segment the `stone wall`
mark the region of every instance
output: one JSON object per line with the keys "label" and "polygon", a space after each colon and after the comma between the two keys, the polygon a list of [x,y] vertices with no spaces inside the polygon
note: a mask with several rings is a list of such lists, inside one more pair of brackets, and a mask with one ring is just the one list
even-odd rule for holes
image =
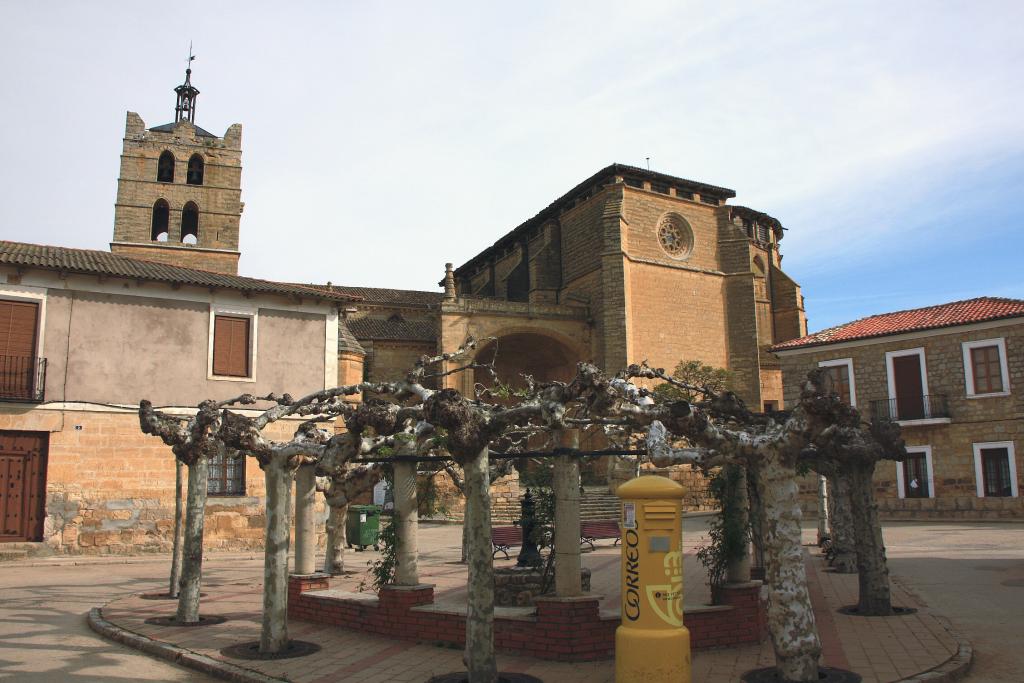
{"label": "stone wall", "polygon": [[[497,479],[491,483],[492,524],[508,524],[520,517],[520,489],[518,472],[513,470],[511,474]],[[455,486],[447,473],[442,472],[432,477],[437,499],[437,507],[440,512],[435,514],[453,520],[464,521],[465,500],[461,493]]]}
{"label": "stone wall", "polygon": [[[1024,470],[1024,322],[1010,322],[884,338],[852,344],[824,346],[808,349],[804,353],[781,353],[787,405],[793,405],[797,399],[799,381],[821,361],[849,358],[853,363],[854,399],[865,418],[871,418],[873,401],[889,399],[885,352],[924,348],[928,395],[946,396],[950,418],[927,421],[909,421],[902,424],[902,435],[909,450],[930,446],[933,469],[934,493],[930,499],[900,499],[897,483],[897,463],[880,462],[875,473],[876,493],[881,514],[888,519],[925,519],[929,518],[984,519],[1024,518],[1024,498],[991,498],[978,496],[973,443],[1009,442],[1014,445],[1018,490],[1022,485]],[[962,347],[964,341],[1004,339],[1007,353],[1010,394],[986,397],[968,397]],[[817,489],[809,484],[803,506],[808,510],[816,509],[811,492]]]}
{"label": "stone wall", "polygon": [[[682,509],[688,512],[717,510],[717,503],[711,495],[708,489],[708,478],[699,469],[689,465],[679,465],[666,468],[656,468],[649,464],[640,466],[644,474],[653,474],[665,476],[680,484],[684,489],[684,495],[682,499]],[[610,461],[609,486],[610,493],[615,493],[620,485],[633,478],[634,471],[633,462],[623,459],[615,458]]]}
{"label": "stone wall", "polygon": [[[20,414],[0,411],[0,429],[49,432],[44,534],[42,543],[32,545],[33,553],[86,554],[127,554],[170,551],[173,539],[175,467],[172,451],[157,438],[141,433],[136,412],[35,410]],[[263,547],[265,519],[263,473],[251,457],[245,464],[246,491],[244,496],[218,496],[208,498],[204,542],[207,549],[230,550],[255,550]],[[296,423],[290,421],[273,424],[266,432],[273,438],[288,438]],[[321,498],[316,515],[321,527],[326,514]]]}

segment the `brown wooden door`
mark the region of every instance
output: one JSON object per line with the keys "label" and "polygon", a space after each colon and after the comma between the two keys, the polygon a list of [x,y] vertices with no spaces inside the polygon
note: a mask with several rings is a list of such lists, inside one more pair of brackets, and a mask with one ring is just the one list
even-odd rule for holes
{"label": "brown wooden door", "polygon": [[924,417],[924,401],[921,374],[920,355],[915,354],[904,356],[892,357],[893,365],[894,381],[896,393],[896,420],[920,419]]}
{"label": "brown wooden door", "polygon": [[0,542],[25,541],[42,541],[45,510],[45,483],[48,434],[43,432],[0,431]]}
{"label": "brown wooden door", "polygon": [[9,301],[0,300],[0,397],[9,398],[27,398],[32,395],[36,349],[36,324],[39,305],[33,302]]}

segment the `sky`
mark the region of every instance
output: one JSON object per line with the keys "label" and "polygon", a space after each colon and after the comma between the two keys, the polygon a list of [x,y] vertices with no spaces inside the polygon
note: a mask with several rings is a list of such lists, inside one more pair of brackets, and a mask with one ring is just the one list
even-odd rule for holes
{"label": "sky", "polygon": [[195,123],[221,136],[231,123],[243,123],[243,202],[240,274],[277,280],[436,290],[446,262],[463,263],[591,174],[615,161],[651,169],[736,190],[738,203],[769,213],[785,225],[783,269],[803,286],[811,332],[871,314],[985,295],[1023,298],[1024,164],[1024,3],[1015,2],[514,2],[255,2],[0,2],[5,56],[1,167],[0,238],[101,250],[109,248],[125,111],[137,111],[149,127],[173,121],[174,87],[182,82],[190,41],[194,45],[193,82],[200,90]]}

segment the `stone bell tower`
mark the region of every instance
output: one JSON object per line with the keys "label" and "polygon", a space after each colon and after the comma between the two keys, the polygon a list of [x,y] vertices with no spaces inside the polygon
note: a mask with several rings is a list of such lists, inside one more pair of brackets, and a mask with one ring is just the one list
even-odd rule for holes
{"label": "stone bell tower", "polygon": [[238,267],[240,218],[244,204],[241,200],[241,124],[232,124],[221,138],[195,125],[196,103],[199,92],[191,83],[191,68],[187,68],[183,85],[176,86],[175,122],[147,129],[141,117],[133,111],[127,113],[115,210],[112,252],[131,257],[192,268],[235,274]]}

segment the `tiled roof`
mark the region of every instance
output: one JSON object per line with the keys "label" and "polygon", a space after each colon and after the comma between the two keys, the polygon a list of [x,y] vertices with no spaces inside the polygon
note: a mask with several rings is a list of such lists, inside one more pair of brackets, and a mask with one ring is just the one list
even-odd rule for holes
{"label": "tiled roof", "polygon": [[537,214],[497,240],[494,244],[454,270],[457,276],[471,275],[479,265],[487,260],[493,252],[498,251],[514,243],[550,218],[557,215],[562,206],[576,199],[581,192],[590,188],[599,182],[611,182],[607,179],[620,175],[674,185],[678,188],[721,199],[728,199],[736,196],[735,190],[681,178],[629,165],[614,163],[602,169],[567,192]]}
{"label": "tiled roof", "polygon": [[385,319],[370,317],[361,318],[348,320],[347,323],[355,337],[362,340],[420,341],[436,342],[438,331],[436,321]]}
{"label": "tiled roof", "polygon": [[351,331],[344,319],[339,318],[339,337],[338,348],[339,352],[344,351],[357,353],[365,355],[365,351]]}
{"label": "tiled roof", "polygon": [[309,284],[300,286],[347,295],[365,304],[379,304],[410,307],[423,307],[440,303],[444,297],[443,292],[436,292],[411,290],[331,285]]}
{"label": "tiled roof", "polygon": [[[175,124],[173,123],[169,123],[150,128],[149,130],[155,132],[164,132],[173,133]],[[196,125],[193,124],[197,135],[201,137],[217,138],[217,136]]]}
{"label": "tiled roof", "polygon": [[253,294],[270,294],[344,302],[351,301],[355,298],[343,292],[331,292],[327,290],[176,266],[123,256],[103,251],[78,249],[5,241],[0,240],[0,264],[5,264],[84,274],[131,278],[173,284],[230,289]]}
{"label": "tiled roof", "polygon": [[983,322],[1015,317],[1024,317],[1024,300],[990,297],[982,297],[973,299],[948,303],[929,307],[875,315],[837,326],[800,338],[777,344],[770,349],[776,351],[816,346],[946,327]]}

